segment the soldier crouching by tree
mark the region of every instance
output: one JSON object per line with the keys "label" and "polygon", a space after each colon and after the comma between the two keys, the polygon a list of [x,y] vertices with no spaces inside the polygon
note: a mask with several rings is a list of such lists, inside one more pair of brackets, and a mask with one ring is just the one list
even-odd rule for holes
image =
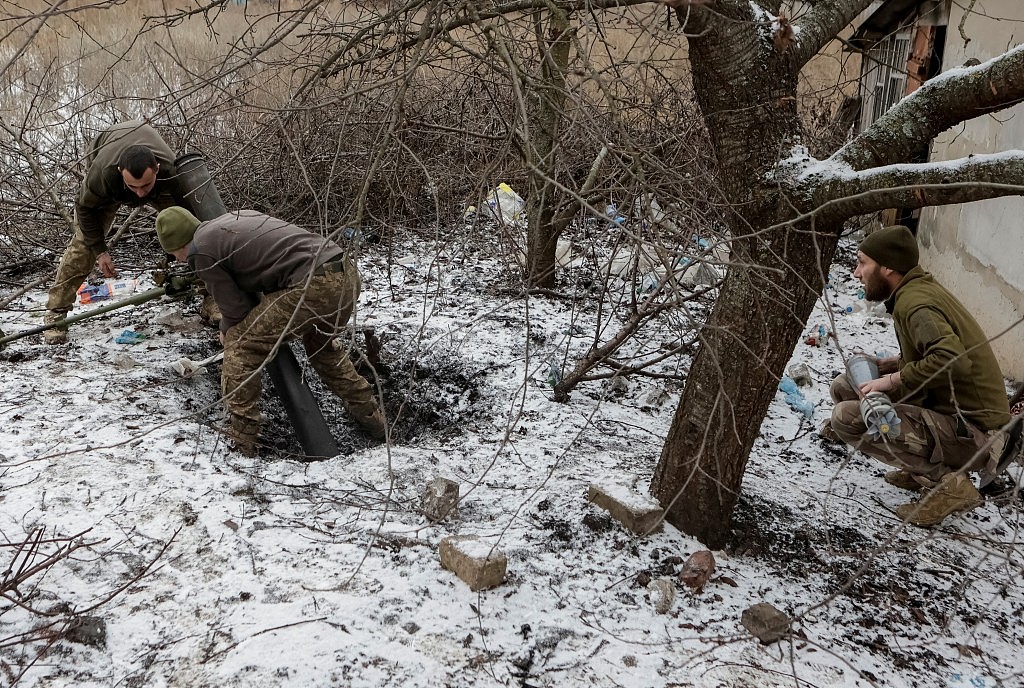
{"label": "soldier crouching by tree", "polygon": [[[846,373],[837,377],[829,391],[836,405],[821,435],[843,441],[872,457],[898,469],[885,475],[886,482],[907,490],[929,489],[922,499],[896,508],[900,519],[919,526],[938,525],[949,515],[975,508],[983,499],[966,472],[983,468],[1003,447],[1010,414],[1002,374],[984,332],[960,301],[919,266],[917,240],[905,226],[889,226],[867,236],[858,247],[855,276],[862,282],[867,300],[882,301],[892,315],[900,350],[899,357],[876,360],[879,376],[855,389]],[[900,421],[898,437],[870,436],[860,408],[860,399],[873,391],[887,394]]]}
{"label": "soldier crouching by tree", "polygon": [[187,262],[204,282],[221,310],[220,335],[225,352],[222,374],[222,391],[229,414],[228,433],[240,452],[254,456],[262,422],[258,406],[262,390],[260,369],[280,341],[299,335],[313,367],[368,435],[379,440],[385,439],[385,422],[370,385],[355,369],[346,352],[337,346],[335,338],[349,321],[360,292],[360,280],[356,266],[339,245],[287,222],[250,210],[234,211],[203,223],[183,207],[171,207],[160,212],[155,225],[161,246],[178,261]]}

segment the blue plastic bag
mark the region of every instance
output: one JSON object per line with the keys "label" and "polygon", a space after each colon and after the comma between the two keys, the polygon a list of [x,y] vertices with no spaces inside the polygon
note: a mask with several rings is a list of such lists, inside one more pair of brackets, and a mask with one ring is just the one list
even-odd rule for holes
{"label": "blue plastic bag", "polygon": [[127,344],[132,345],[140,343],[146,339],[148,335],[130,330],[124,330],[121,334],[116,337],[115,342],[119,344]]}
{"label": "blue plastic bag", "polygon": [[780,381],[779,388],[785,395],[785,400],[792,409],[802,414],[806,419],[811,419],[813,415],[814,405],[802,395],[803,394],[794,380],[788,376],[784,376]]}

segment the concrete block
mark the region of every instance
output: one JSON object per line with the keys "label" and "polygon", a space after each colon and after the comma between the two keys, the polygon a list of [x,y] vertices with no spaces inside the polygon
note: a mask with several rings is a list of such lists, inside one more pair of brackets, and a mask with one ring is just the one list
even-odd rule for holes
{"label": "concrete block", "polygon": [[438,522],[449,516],[458,517],[458,503],[460,487],[458,482],[442,477],[438,477],[427,484],[421,496],[420,507],[421,512],[430,522]]}
{"label": "concrete block", "polygon": [[470,590],[475,591],[491,588],[501,584],[505,577],[507,566],[507,558],[505,554],[490,543],[474,535],[461,535],[442,538],[439,548],[440,561],[443,567],[453,572],[469,586]]}
{"label": "concrete block", "polygon": [[588,489],[588,500],[598,506],[608,511],[611,516],[636,535],[647,535],[661,530],[663,510],[658,502],[652,497],[640,494],[622,485],[591,483]]}

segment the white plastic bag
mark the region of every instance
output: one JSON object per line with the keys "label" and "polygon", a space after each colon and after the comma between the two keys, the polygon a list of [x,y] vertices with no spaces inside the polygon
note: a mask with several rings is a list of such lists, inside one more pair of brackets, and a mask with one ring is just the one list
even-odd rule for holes
{"label": "white plastic bag", "polygon": [[487,217],[497,219],[508,225],[521,226],[525,224],[525,201],[509,186],[505,183],[501,183],[496,188],[488,192],[482,212]]}

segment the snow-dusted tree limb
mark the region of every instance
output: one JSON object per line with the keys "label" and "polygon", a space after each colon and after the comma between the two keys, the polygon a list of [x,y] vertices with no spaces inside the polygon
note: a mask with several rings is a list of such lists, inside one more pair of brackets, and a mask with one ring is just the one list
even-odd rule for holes
{"label": "snow-dusted tree limb", "polygon": [[1024,195],[1024,150],[1014,150],[990,155],[976,155],[957,160],[920,164],[898,164],[858,172],[845,168],[828,167],[812,169],[795,179],[802,196],[814,210],[808,213],[828,218],[833,217],[843,218],[895,207],[912,208],[970,202],[1012,195]]}
{"label": "snow-dusted tree limb", "polygon": [[811,59],[845,27],[853,21],[859,13],[868,7],[872,0],[829,0],[817,4],[795,24],[797,31],[797,42],[793,54],[797,65],[803,65]]}
{"label": "snow-dusted tree limb", "polygon": [[833,155],[832,159],[859,170],[909,161],[918,149],[944,131],[964,121],[1009,107],[1024,100],[1024,43],[1006,53],[977,66],[952,69],[935,77],[890,109],[867,130]]}

